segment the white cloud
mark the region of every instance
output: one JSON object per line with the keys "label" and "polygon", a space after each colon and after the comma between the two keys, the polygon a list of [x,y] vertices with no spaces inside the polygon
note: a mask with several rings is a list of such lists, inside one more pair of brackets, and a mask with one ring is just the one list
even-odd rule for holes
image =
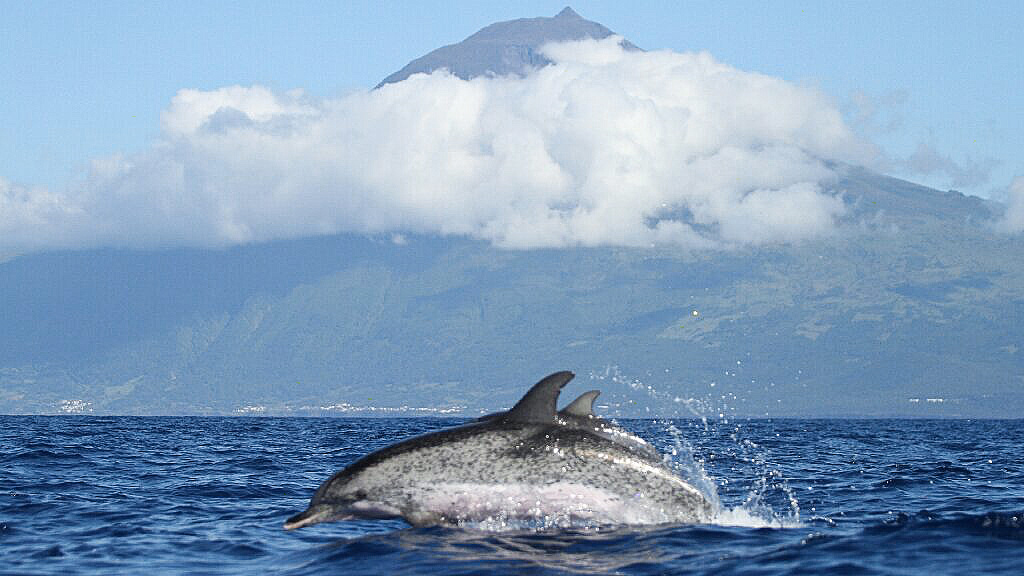
{"label": "white cloud", "polygon": [[336,99],[314,101],[295,91],[279,95],[261,87],[228,87],[211,91],[181,90],[163,114],[161,138],[144,153],[96,161],[88,176],[62,193],[0,184],[0,249],[24,250],[105,245],[138,247],[217,246],[336,232],[457,234],[476,237],[510,248],[592,245],[720,247],[801,240],[830,232],[844,205],[826,190],[835,177],[823,160],[863,162],[870,151],[844,124],[838,111],[821,93],[768,76],[735,70],[705,53],[626,52],[613,39],[550,45],[546,54],[557,63],[523,77],[460,79],[442,71]]}
{"label": "white cloud", "polygon": [[85,234],[87,216],[80,207],[73,205],[67,197],[53,193],[41,187],[34,188],[16,185],[0,177],[0,252],[41,247],[71,247],[83,242]]}
{"label": "white cloud", "polygon": [[905,124],[908,95],[904,90],[894,90],[880,94],[873,94],[860,90],[855,90],[849,94],[847,101],[843,104],[843,110],[854,130],[864,134],[876,135],[893,133]]}
{"label": "white cloud", "polygon": [[1007,209],[1002,219],[997,222],[996,229],[1002,232],[1012,234],[1024,232],[1024,176],[1019,176],[1012,182],[1007,194]]}
{"label": "white cloud", "polygon": [[968,187],[983,184],[989,180],[991,172],[999,163],[994,159],[990,158],[980,161],[968,160],[962,163],[955,160],[949,156],[941,153],[932,146],[926,143],[919,143],[913,154],[901,161],[897,162],[897,166],[907,169],[919,175],[942,175],[948,178],[953,187]]}

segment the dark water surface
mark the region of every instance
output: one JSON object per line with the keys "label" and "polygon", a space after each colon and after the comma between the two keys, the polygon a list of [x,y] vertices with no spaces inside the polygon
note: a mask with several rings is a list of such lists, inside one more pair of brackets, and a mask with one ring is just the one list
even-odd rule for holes
{"label": "dark water surface", "polygon": [[[497,533],[465,528],[411,528],[399,521],[328,523],[288,533],[280,529],[284,519],[304,508],[316,487],[329,475],[365,453],[402,438],[461,422],[454,419],[0,417],[0,574],[129,574],[586,573],[745,573],[1023,574],[1024,566],[1024,421],[798,420],[711,422],[626,421],[622,423],[670,453],[694,482],[717,492],[723,512],[709,525]],[[703,465],[687,471],[690,455]]]}

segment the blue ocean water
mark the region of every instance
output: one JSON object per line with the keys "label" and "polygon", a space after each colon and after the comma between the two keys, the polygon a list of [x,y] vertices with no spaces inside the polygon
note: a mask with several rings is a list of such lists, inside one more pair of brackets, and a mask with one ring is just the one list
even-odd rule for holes
{"label": "blue ocean water", "polygon": [[621,423],[673,456],[681,471],[718,497],[722,510],[715,524],[552,531],[491,532],[455,527],[411,528],[399,520],[329,523],[284,533],[281,522],[305,506],[316,487],[331,474],[365,453],[406,437],[462,422],[456,419],[57,417],[0,417],[0,574],[235,574],[480,573],[769,574],[811,573],[872,574],[1019,574],[1024,572],[1024,421],[951,421],[881,420],[625,421]]}

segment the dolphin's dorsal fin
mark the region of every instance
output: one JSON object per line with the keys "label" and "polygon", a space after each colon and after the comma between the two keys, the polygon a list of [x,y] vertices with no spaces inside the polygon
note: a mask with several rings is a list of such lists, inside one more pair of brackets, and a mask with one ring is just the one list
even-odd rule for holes
{"label": "dolphin's dorsal fin", "polygon": [[600,390],[592,390],[582,394],[567,406],[560,411],[559,414],[569,416],[584,417],[595,417],[593,410],[593,404],[595,400],[600,394]]}
{"label": "dolphin's dorsal fin", "polygon": [[573,372],[561,371],[550,375],[543,379],[533,386],[505,416],[506,420],[522,422],[548,422],[553,420],[556,415],[557,400],[561,390],[574,376]]}

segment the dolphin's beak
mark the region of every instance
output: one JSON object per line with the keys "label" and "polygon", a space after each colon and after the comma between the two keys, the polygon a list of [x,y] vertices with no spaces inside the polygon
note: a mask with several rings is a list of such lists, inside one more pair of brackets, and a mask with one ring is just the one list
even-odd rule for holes
{"label": "dolphin's beak", "polygon": [[325,504],[312,505],[303,512],[296,515],[288,519],[284,524],[283,528],[286,530],[292,530],[331,519],[333,512],[333,507]]}

